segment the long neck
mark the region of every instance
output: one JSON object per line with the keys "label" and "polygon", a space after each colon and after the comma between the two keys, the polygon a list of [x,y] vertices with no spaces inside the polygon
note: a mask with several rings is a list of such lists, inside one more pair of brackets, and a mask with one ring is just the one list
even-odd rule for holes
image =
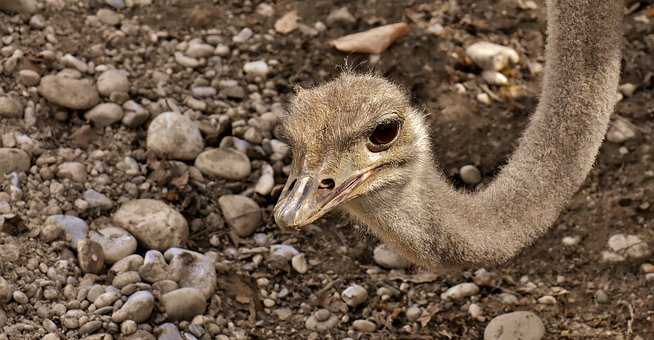
{"label": "long neck", "polygon": [[548,5],[548,42],[546,50],[546,66],[541,99],[519,146],[493,183],[481,192],[463,193],[454,191],[437,168],[419,169],[407,187],[395,189],[405,192],[389,192],[370,197],[367,204],[379,204],[379,200],[391,203],[399,197],[417,200],[410,210],[406,201],[398,201],[392,211],[384,212],[365,221],[378,236],[392,244],[405,255],[422,264],[494,264],[504,262],[545,233],[555,221],[567,201],[578,189],[592,167],[605,134],[615,101],[620,69],[623,6],[621,1],[592,0],[549,0]]}

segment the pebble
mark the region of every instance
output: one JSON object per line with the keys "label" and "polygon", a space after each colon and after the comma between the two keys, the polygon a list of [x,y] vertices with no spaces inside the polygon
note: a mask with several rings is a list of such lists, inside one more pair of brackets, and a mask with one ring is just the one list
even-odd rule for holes
{"label": "pebble", "polygon": [[121,121],[124,116],[124,112],[121,106],[117,104],[113,103],[103,103],[96,106],[85,114],[85,118],[93,123],[93,125],[97,127],[102,128],[112,125]]}
{"label": "pebble", "polygon": [[196,288],[208,299],[213,295],[217,286],[217,276],[214,261],[209,257],[196,252],[178,248],[171,248],[165,252],[164,256],[169,262],[169,269],[170,279],[179,283],[180,287],[187,288]]}
{"label": "pebble", "polygon": [[461,283],[450,288],[445,292],[441,294],[441,300],[460,300],[464,298],[478,294],[480,290],[476,284],[472,283]]}
{"label": "pebble", "polygon": [[249,62],[243,65],[243,71],[247,74],[248,74],[261,77],[265,77],[270,71],[269,67],[264,60],[260,60],[259,61]]}
{"label": "pebble", "polygon": [[23,107],[19,100],[9,96],[0,96],[0,118],[22,118],[24,114]]}
{"label": "pebble", "polygon": [[17,1],[0,1],[0,10],[9,12],[22,13],[33,13],[37,11],[38,7],[38,2],[35,0],[21,0]]}
{"label": "pebble", "polygon": [[477,98],[478,101],[485,105],[490,105],[492,102],[490,96],[486,93],[479,93],[476,98]]}
{"label": "pebble", "polygon": [[609,248],[618,255],[635,259],[643,258],[647,256],[651,253],[648,244],[639,237],[635,235],[615,234],[609,238],[608,243]]}
{"label": "pebble", "polygon": [[549,295],[543,296],[537,300],[541,304],[549,305],[553,305],[557,304],[557,301],[555,297]]}
{"label": "pebble", "polygon": [[600,289],[595,292],[595,299],[598,303],[602,304],[607,303],[609,302],[609,298],[607,293],[603,290]]}
{"label": "pebble", "polygon": [[78,245],[78,242],[86,238],[89,230],[88,225],[85,221],[75,216],[63,215],[52,215],[46,219],[44,226],[46,227],[50,225],[56,228],[62,229],[64,233],[66,241],[68,241],[70,248],[77,249]]}
{"label": "pebble", "polygon": [[261,176],[258,180],[254,188],[254,191],[259,194],[264,196],[270,194],[275,184],[274,175],[274,171],[272,167],[267,163],[263,163],[261,167]]}
{"label": "pebble", "polygon": [[489,323],[484,332],[484,340],[513,340],[517,339],[524,340],[539,340],[543,338],[545,333],[545,328],[543,323],[537,315],[531,312],[525,311],[519,311],[500,315],[494,318]]}
{"label": "pebble", "polygon": [[38,89],[39,94],[46,98],[49,102],[69,109],[84,110],[89,109],[98,104],[100,100],[99,94],[92,80],[88,79],[75,79],[59,75],[48,75],[41,79]]}
{"label": "pebble", "polygon": [[482,177],[480,172],[478,168],[476,166],[472,165],[466,165],[462,167],[459,170],[461,178],[464,182],[465,183],[471,185],[475,185],[481,182]]}
{"label": "pebble", "polygon": [[123,109],[125,110],[125,114],[122,120],[122,124],[126,126],[131,128],[135,128],[145,123],[150,116],[150,113],[146,110],[139,104],[133,101],[129,100],[123,104]]}
{"label": "pebble", "polygon": [[184,340],[178,328],[175,324],[171,323],[164,323],[158,327],[158,340]]}
{"label": "pebble", "polygon": [[112,273],[116,274],[129,271],[136,271],[144,264],[144,259],[141,255],[135,254],[126,257],[113,264],[110,270]]}
{"label": "pebble", "polygon": [[262,218],[261,209],[255,201],[245,196],[239,195],[223,195],[218,200],[218,204],[228,226],[240,237],[247,237],[253,234],[262,222]]}
{"label": "pebble", "polygon": [[63,178],[68,179],[75,182],[81,183],[85,183],[87,180],[87,173],[86,168],[83,163],[77,162],[64,162],[58,166],[57,175],[59,178]]}
{"label": "pebble", "polygon": [[132,320],[125,320],[121,325],[121,333],[123,336],[127,336],[133,334],[137,331],[137,323]]}
{"label": "pebble", "polygon": [[290,245],[282,244],[275,245],[270,245],[270,255],[274,257],[282,258],[288,261],[292,260],[293,257],[300,255],[299,251]]}
{"label": "pebble", "polygon": [[30,156],[24,151],[19,149],[13,148],[0,148],[0,177],[2,177],[13,172],[26,172],[29,170],[31,162]]}
{"label": "pebble", "polygon": [[92,300],[94,305],[98,308],[100,308],[108,306],[113,305],[113,303],[120,299],[121,295],[119,292],[112,290],[101,294],[96,298]]}
{"label": "pebble", "polygon": [[519,63],[520,58],[517,52],[512,48],[488,42],[481,41],[473,44],[466,48],[465,53],[472,61],[484,70],[500,71],[509,65],[509,63]]}
{"label": "pebble", "polygon": [[577,236],[564,236],[562,240],[562,244],[566,246],[573,246],[578,244],[581,240],[581,238]]}
{"label": "pebble", "polygon": [[199,169],[202,174],[209,176],[220,177],[231,180],[242,180],[248,177],[251,172],[251,166],[249,158],[244,154],[236,150],[224,148],[217,148],[205,151],[199,154],[195,161],[195,166]]}
{"label": "pebble", "polygon": [[26,294],[21,291],[17,290],[12,293],[13,300],[19,304],[26,304],[30,301],[29,300]]}
{"label": "pebble", "polygon": [[160,157],[165,159],[182,160],[194,160],[202,151],[204,147],[204,142],[198,126],[195,122],[183,115],[173,112],[167,112],[159,115],[150,123],[147,134],[147,144],[148,150],[152,151]]}
{"label": "pebble", "polygon": [[638,87],[635,85],[631,83],[625,83],[619,86],[619,91],[626,97],[631,97],[636,91]]}
{"label": "pebble", "polygon": [[129,232],[143,245],[148,249],[163,250],[176,246],[182,246],[186,244],[189,234],[188,225],[185,218],[177,211],[161,201],[150,199],[137,199],[125,203],[113,214],[113,221],[119,226],[125,229]]}
{"label": "pebble", "polygon": [[142,323],[149,319],[154,308],[154,297],[149,291],[140,291],[131,295],[125,303],[120,309],[113,313],[112,317],[112,321],[117,322],[122,322],[126,320],[131,320],[137,323]]}
{"label": "pebble", "polygon": [[403,22],[391,24],[378,27],[362,32],[347,35],[331,41],[328,44],[340,51],[346,52],[350,52],[374,54],[379,54],[386,50],[393,42],[409,34],[411,29],[409,25]]}
{"label": "pebble", "polygon": [[119,24],[122,20],[122,16],[114,11],[109,9],[104,8],[100,8],[96,13],[96,16],[101,23],[111,26],[115,26]]}
{"label": "pebble", "polygon": [[405,312],[405,314],[408,320],[411,321],[416,321],[422,314],[422,309],[416,306],[410,306]]}
{"label": "pebble", "polygon": [[384,244],[380,244],[374,249],[373,254],[374,261],[380,266],[389,269],[403,269],[407,268],[411,266],[411,262],[410,262],[398,254],[394,251],[388,246]]}
{"label": "pebble", "polygon": [[9,302],[12,298],[14,290],[13,285],[8,281],[2,277],[0,275],[0,308],[5,304]]}
{"label": "pebble", "polygon": [[510,82],[508,82],[508,78],[503,74],[499,72],[492,70],[484,70],[481,75],[483,80],[489,84],[492,85],[506,85]]}
{"label": "pebble", "polygon": [[136,271],[127,271],[118,274],[113,278],[112,282],[112,286],[116,288],[121,289],[129,285],[136,283],[141,282],[140,274]]}
{"label": "pebble", "polygon": [[[26,69],[19,71],[17,77],[17,82],[22,85],[31,87],[34,86],[38,85],[41,79],[41,78],[40,74],[32,70]],[[2,115],[0,112],[0,116]]]}
{"label": "pebble", "polygon": [[326,18],[326,22],[330,25],[337,24],[352,24],[356,23],[356,19],[350,12],[347,7],[340,7],[340,8],[332,10]]}
{"label": "pebble", "polygon": [[323,332],[327,331],[337,326],[339,321],[338,316],[332,314],[329,310],[325,309],[320,309],[315,312],[306,320],[305,325],[307,329],[316,331]]}
{"label": "pebble", "polygon": [[632,123],[621,117],[612,121],[607,131],[606,138],[611,143],[619,144],[631,139],[633,139],[636,135],[636,133]]}
{"label": "pebble", "polygon": [[165,294],[160,298],[169,320],[189,320],[198,315],[202,314],[206,308],[206,304],[205,297],[200,290],[193,288],[181,288]]}
{"label": "pebble", "polygon": [[150,250],[145,253],[143,264],[138,270],[141,277],[145,282],[154,283],[160,281],[165,280],[169,278],[169,268],[167,264],[163,254],[156,250]]}
{"label": "pebble", "polygon": [[90,208],[98,208],[104,210],[111,209],[113,206],[113,201],[106,196],[92,189],[88,189],[83,194],[83,198],[88,204]]}
{"label": "pebble", "polygon": [[197,42],[191,42],[188,47],[185,53],[188,56],[194,58],[205,58],[210,56],[214,54],[214,47],[208,44]]}
{"label": "pebble", "polygon": [[112,264],[134,253],[137,248],[137,240],[124,229],[116,227],[107,227],[96,231],[91,231],[89,235],[90,239],[96,242],[101,246],[107,263]]}
{"label": "pebble", "polygon": [[190,68],[195,68],[201,65],[200,61],[194,58],[186,56],[182,53],[177,51],[174,55],[175,61],[182,66]]}
{"label": "pebble", "polygon": [[366,289],[361,286],[356,284],[352,284],[341,293],[342,298],[346,304],[352,307],[358,306],[365,302],[368,297],[368,293]]}
{"label": "pebble", "polygon": [[105,258],[102,248],[100,244],[92,240],[87,239],[83,239],[78,242],[77,246],[78,254],[78,260],[81,268],[83,272],[87,273],[96,274],[100,274],[104,268]]}
{"label": "pebble", "polygon": [[299,254],[294,256],[291,260],[291,264],[294,270],[299,273],[302,274],[306,273],[308,270],[308,264],[306,260],[306,256],[303,254]]}
{"label": "pebble", "polygon": [[105,3],[114,8],[120,10],[120,9],[124,9],[126,7],[125,4],[124,0],[105,0]]}
{"label": "pebble", "polygon": [[253,35],[254,33],[251,29],[246,27],[247,28],[244,28],[237,34],[232,38],[233,42],[239,44],[243,43],[250,39]]}
{"label": "pebble", "polygon": [[355,320],[352,325],[354,330],[356,331],[368,333],[373,332],[375,331],[377,326],[374,322],[367,320],[361,319],[359,320]]}

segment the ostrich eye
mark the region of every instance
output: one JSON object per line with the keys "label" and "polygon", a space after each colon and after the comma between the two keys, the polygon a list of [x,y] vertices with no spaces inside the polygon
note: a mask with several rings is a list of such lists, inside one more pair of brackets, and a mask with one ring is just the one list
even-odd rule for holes
{"label": "ostrich eye", "polygon": [[399,133],[401,125],[401,121],[397,120],[389,120],[381,123],[376,126],[374,130],[369,137],[369,141],[368,148],[373,152],[379,152],[387,149],[390,147],[390,143],[394,141],[397,137]]}

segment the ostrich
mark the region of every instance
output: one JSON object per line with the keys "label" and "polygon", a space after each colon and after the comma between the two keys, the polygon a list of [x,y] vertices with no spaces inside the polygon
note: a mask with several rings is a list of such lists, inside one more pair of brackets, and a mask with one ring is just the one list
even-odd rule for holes
{"label": "ostrich", "polygon": [[569,198],[577,191],[592,167],[606,131],[616,101],[621,59],[623,1],[589,0],[547,0],[548,32],[545,73],[540,102],[509,162],[485,189],[473,192],[455,191],[433,160],[430,139],[423,114],[411,106],[405,93],[396,85],[380,77],[346,72],[334,80],[318,87],[298,90],[282,123],[293,150],[292,170],[274,210],[275,220],[281,227],[299,227],[309,224],[331,210],[339,209],[358,222],[367,226],[371,232],[402,255],[416,264],[431,267],[470,265],[494,265],[504,263],[545,233],[555,221]]}

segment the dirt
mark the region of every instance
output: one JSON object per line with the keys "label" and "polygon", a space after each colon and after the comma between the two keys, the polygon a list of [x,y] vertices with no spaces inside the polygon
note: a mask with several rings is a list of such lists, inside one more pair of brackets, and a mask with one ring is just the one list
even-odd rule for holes
{"label": "dirt", "polygon": [[[250,271],[243,269],[251,260],[249,255],[230,259],[231,267],[222,268],[218,291],[221,315],[254,339],[306,339],[314,336],[300,316],[282,320],[260,308],[235,301],[240,288],[258,297],[255,279],[263,277],[291,291],[281,306],[308,313],[323,306],[337,313],[342,307],[334,296],[353,282],[367,287],[371,297],[364,306],[344,313],[351,320],[366,318],[377,321],[378,329],[367,335],[352,331],[348,321],[317,338],[406,339],[480,339],[490,318],[514,310],[534,311],[544,322],[548,339],[654,339],[652,283],[639,269],[648,258],[611,264],[600,261],[609,236],[620,233],[636,235],[654,247],[654,133],[654,46],[645,39],[654,33],[654,16],[648,24],[639,19],[654,8],[643,1],[640,8],[625,16],[625,48],[621,83],[636,83],[639,90],[616,105],[616,114],[631,122],[638,134],[622,144],[604,143],[595,167],[550,232],[508,264],[488,269],[498,278],[472,300],[483,307],[483,320],[476,320],[467,313],[470,301],[440,302],[439,295],[454,284],[471,280],[477,267],[454,273],[444,273],[424,284],[405,281],[422,270],[414,267],[405,274],[377,269],[371,254],[377,241],[338,216],[329,216],[303,232],[277,229],[269,213],[277,197],[255,197],[265,213],[266,225],[258,229],[278,241],[296,246],[311,260],[309,273],[302,274],[268,263]],[[282,0],[272,2],[276,15],[267,19],[254,12],[260,1],[160,0],[146,7],[121,10],[125,17],[167,33],[163,39],[180,41],[205,29],[217,29],[226,41],[246,25],[258,33],[271,30],[275,19],[294,8],[307,26],[325,20],[333,9],[346,5],[357,20],[354,24],[335,24],[314,38],[296,31],[288,35],[275,34],[273,40],[223,59],[223,63],[240,70],[243,60],[274,59],[281,61],[269,78],[285,103],[294,86],[310,86],[335,77],[346,63],[360,70],[373,69],[407,88],[415,104],[429,112],[436,157],[455,185],[463,186],[457,170],[468,163],[478,166],[487,182],[497,173],[510,154],[537,103],[541,75],[530,72],[527,61],[542,63],[545,34],[544,4],[537,0],[538,10],[520,10],[516,1],[441,1],[404,0],[400,1]],[[131,99],[157,99],[150,75],[154,70],[165,71],[167,58],[158,52],[139,53],[146,36],[130,35],[112,40],[96,28],[86,26],[83,18],[107,6],[98,1],[40,12],[57,33],[56,49],[101,64],[110,60],[95,54],[87,47],[99,44],[129,54],[139,55],[142,64],[133,65]],[[474,99],[481,90],[480,70],[465,58],[464,47],[481,39],[516,48],[523,61],[510,70],[511,85],[518,94],[509,94],[510,88],[489,87],[499,98],[487,106]],[[410,22],[414,31],[382,54],[378,63],[370,65],[368,55],[345,55],[327,46],[327,40],[378,25],[402,21]],[[218,194],[245,190],[253,182],[225,183],[219,181],[208,187],[187,186],[180,190],[166,183],[145,194],[172,203],[190,221],[199,219],[201,225],[211,212],[216,212]],[[63,247],[51,246],[31,237],[28,230],[47,216],[26,216],[15,236],[1,237],[0,243],[19,246],[21,257],[13,263],[0,262],[0,275],[10,281],[31,257],[50,265],[70,252]],[[73,147],[70,134],[84,124],[82,115],[74,113],[64,122],[53,119],[54,110],[44,110],[34,127],[26,128],[16,120],[0,120],[0,132],[21,131],[41,141],[45,150]],[[109,150],[108,163],[113,165],[128,155],[141,155],[145,147],[145,128],[116,128],[113,135],[101,130],[88,150]],[[227,254],[226,249],[254,244],[248,238],[235,245],[226,229],[208,230],[203,225],[193,230],[191,249]],[[40,45],[27,31],[20,42],[32,67],[41,71],[47,68],[38,57]],[[180,99],[189,92],[195,76],[175,67],[180,73],[170,96]],[[409,322],[401,311],[416,303],[428,311],[419,322]],[[410,288],[387,300],[375,295],[378,287],[399,288],[402,282],[409,282]],[[30,16],[12,18],[0,13],[0,32],[8,32],[12,25],[26,23]],[[446,30],[440,35],[428,34],[420,25],[437,19]],[[14,74],[1,74],[0,87],[10,92],[15,81]],[[520,302],[512,306],[501,302],[497,294],[504,292],[514,293]],[[12,321],[32,309],[12,307],[5,310]],[[117,184],[106,192],[116,201],[125,195]],[[562,238],[575,235],[581,239],[576,246],[563,246]],[[599,304],[594,295],[599,288],[608,293],[608,302]],[[540,304],[537,299],[544,295],[555,295],[556,305]],[[461,95],[452,90],[457,83],[465,83],[468,91]],[[220,235],[220,247],[208,244],[209,235]],[[82,216],[88,221],[110,214],[93,212]],[[81,188],[67,188],[63,195],[73,195]],[[525,289],[526,281],[536,285],[531,292]],[[112,184],[128,180],[115,175]],[[229,105],[239,106],[242,101],[228,100]],[[283,183],[283,176],[277,176],[277,184]],[[27,193],[28,200],[39,195]],[[225,109],[213,106],[215,113]],[[25,339],[35,338],[23,332]]]}

